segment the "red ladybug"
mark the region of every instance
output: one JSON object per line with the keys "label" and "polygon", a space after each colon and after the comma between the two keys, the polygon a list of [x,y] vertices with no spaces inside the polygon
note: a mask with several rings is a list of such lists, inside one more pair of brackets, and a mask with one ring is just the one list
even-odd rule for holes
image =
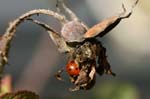
{"label": "red ladybug", "polygon": [[70,60],[66,66],[66,69],[67,73],[71,76],[78,76],[80,71],[79,67],[76,61],[72,60],[71,61]]}

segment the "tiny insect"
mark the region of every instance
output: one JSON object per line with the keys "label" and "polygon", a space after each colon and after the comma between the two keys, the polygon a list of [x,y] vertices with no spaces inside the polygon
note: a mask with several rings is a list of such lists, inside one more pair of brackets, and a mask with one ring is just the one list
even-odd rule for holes
{"label": "tiny insect", "polygon": [[[57,33],[54,29],[52,29],[45,24],[40,22],[36,20],[31,20],[35,23],[44,27],[46,27],[47,30],[48,28],[49,35],[52,40],[55,44],[60,52],[66,54],[68,61],[66,64],[65,70],[64,67],[57,72],[56,77],[59,80],[63,80],[61,76],[62,71],[66,71],[70,79],[70,81],[74,86],[69,89],[71,91],[84,90],[88,90],[92,88],[94,86],[96,78],[96,72],[100,75],[106,74],[110,75],[115,76],[115,73],[113,72],[112,71],[106,55],[106,50],[101,43],[97,38],[101,38],[102,37],[115,27],[122,19],[127,18],[132,14],[132,10],[136,4],[137,4],[138,0],[136,0],[132,7],[131,11],[127,12],[123,4],[122,6],[123,12],[117,15],[115,15],[106,19],[90,28],[79,19],[65,4],[63,0],[57,0],[57,4],[56,5],[58,13],[64,17],[59,17],[59,20],[62,25],[61,33]],[[67,13],[69,18],[67,19],[65,15],[63,15],[61,11],[63,8],[66,13]]]}
{"label": "tiny insect", "polygon": [[72,60],[68,62],[66,66],[66,70],[69,75],[72,76],[78,76],[80,71],[79,66],[76,61]]}

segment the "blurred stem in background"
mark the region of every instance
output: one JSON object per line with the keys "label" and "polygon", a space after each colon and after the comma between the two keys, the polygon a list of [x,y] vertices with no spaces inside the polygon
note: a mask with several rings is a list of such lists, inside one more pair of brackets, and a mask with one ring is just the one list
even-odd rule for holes
{"label": "blurred stem in background", "polygon": [[12,77],[10,75],[6,74],[5,74],[2,79],[1,84],[1,89],[0,96],[6,93],[12,92]]}

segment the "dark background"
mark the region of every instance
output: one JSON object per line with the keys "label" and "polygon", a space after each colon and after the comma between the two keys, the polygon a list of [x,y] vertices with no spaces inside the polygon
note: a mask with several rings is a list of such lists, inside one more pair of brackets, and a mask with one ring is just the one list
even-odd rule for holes
{"label": "dark background", "polygon": [[[150,66],[150,24],[150,1],[146,0],[140,0],[140,1],[133,11],[132,16],[128,19],[123,20],[119,25],[108,34],[104,38],[100,39],[107,50],[108,58],[113,70],[117,75],[115,78],[110,76],[105,75],[101,77],[97,75],[97,80],[96,84],[94,88],[88,91],[69,92],[68,89],[71,85],[68,80],[65,82],[60,82],[53,77],[57,70],[66,64],[65,56],[59,53],[56,49],[55,45],[51,41],[48,36],[48,35],[43,29],[36,25],[29,22],[24,23],[19,26],[17,30],[16,35],[11,45],[9,56],[9,64],[5,68],[5,74],[10,74],[13,79],[13,87],[14,91],[19,90],[30,90],[40,94],[41,99],[48,99],[51,97],[60,99],[63,98],[68,99],[83,98],[92,99],[90,98],[97,99],[149,99],[150,85],[149,86],[150,80],[149,76]],[[82,20],[90,26],[91,26],[110,16],[114,15],[122,11],[121,6],[123,2],[129,11],[131,5],[134,0],[117,0],[113,1],[107,0],[66,0],[68,5],[80,18]],[[42,8],[49,9],[56,11],[55,5],[57,1],[53,0],[0,0],[0,25],[1,35],[5,32],[9,22],[20,16],[22,14],[30,10]],[[45,16],[40,16],[39,19],[46,22],[58,31],[60,31],[60,24],[55,19]]]}

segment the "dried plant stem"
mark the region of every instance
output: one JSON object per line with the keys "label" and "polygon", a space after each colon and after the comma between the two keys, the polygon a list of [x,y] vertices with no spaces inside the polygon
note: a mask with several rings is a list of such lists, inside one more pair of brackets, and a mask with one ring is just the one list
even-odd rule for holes
{"label": "dried plant stem", "polygon": [[6,53],[4,54],[3,52],[5,52],[7,48],[9,48],[8,44],[9,44],[15,34],[17,26],[25,20],[30,17],[37,14],[37,15],[40,14],[45,14],[51,16],[52,16],[60,21],[64,22],[64,23],[68,21],[65,16],[59,14],[50,10],[42,9],[38,9],[36,10],[32,10],[22,15],[18,18],[16,19],[12,22],[10,22],[10,23],[4,34],[1,39],[0,46],[1,44],[0,49],[0,54],[1,54],[3,53],[4,58],[5,62],[7,62]]}
{"label": "dried plant stem", "polygon": [[63,6],[62,7],[69,16],[71,21],[79,21],[87,31],[89,29],[87,25],[79,19],[77,15],[69,8],[68,8],[64,2],[64,0],[57,0],[57,5],[56,3],[57,11],[60,12],[61,12],[62,8],[61,10],[59,6]]}
{"label": "dried plant stem", "polygon": [[[8,63],[8,53],[10,46],[10,44],[15,34],[17,27],[22,23],[28,18],[34,15],[44,14],[50,16],[51,16],[64,23],[68,22],[68,21],[65,16],[58,13],[54,12],[50,10],[42,9],[35,9],[37,10],[32,10],[22,15],[13,21],[9,23],[9,25],[5,32],[0,38],[0,81],[2,76],[4,65]],[[1,87],[1,83],[0,85]]]}
{"label": "dried plant stem", "polygon": [[72,50],[72,48],[68,46],[67,45],[64,39],[64,37],[63,39],[59,33],[58,33],[48,25],[47,24],[37,20],[30,18],[26,20],[28,20],[31,21],[36,24],[44,28],[45,28],[49,35],[49,36],[53,42],[57,47],[57,49],[60,50],[58,51],[63,53],[66,52],[70,52],[68,51]]}
{"label": "dried plant stem", "polygon": [[4,35],[5,36],[7,37],[9,35],[10,36],[14,35],[14,33],[16,29],[16,27],[26,19],[29,18],[29,17],[37,14],[37,15],[40,14],[45,14],[51,16],[52,16],[60,21],[64,22],[65,23],[68,21],[65,16],[59,14],[50,10],[42,9],[38,9],[36,10],[32,10],[24,14],[12,22],[11,22]]}

